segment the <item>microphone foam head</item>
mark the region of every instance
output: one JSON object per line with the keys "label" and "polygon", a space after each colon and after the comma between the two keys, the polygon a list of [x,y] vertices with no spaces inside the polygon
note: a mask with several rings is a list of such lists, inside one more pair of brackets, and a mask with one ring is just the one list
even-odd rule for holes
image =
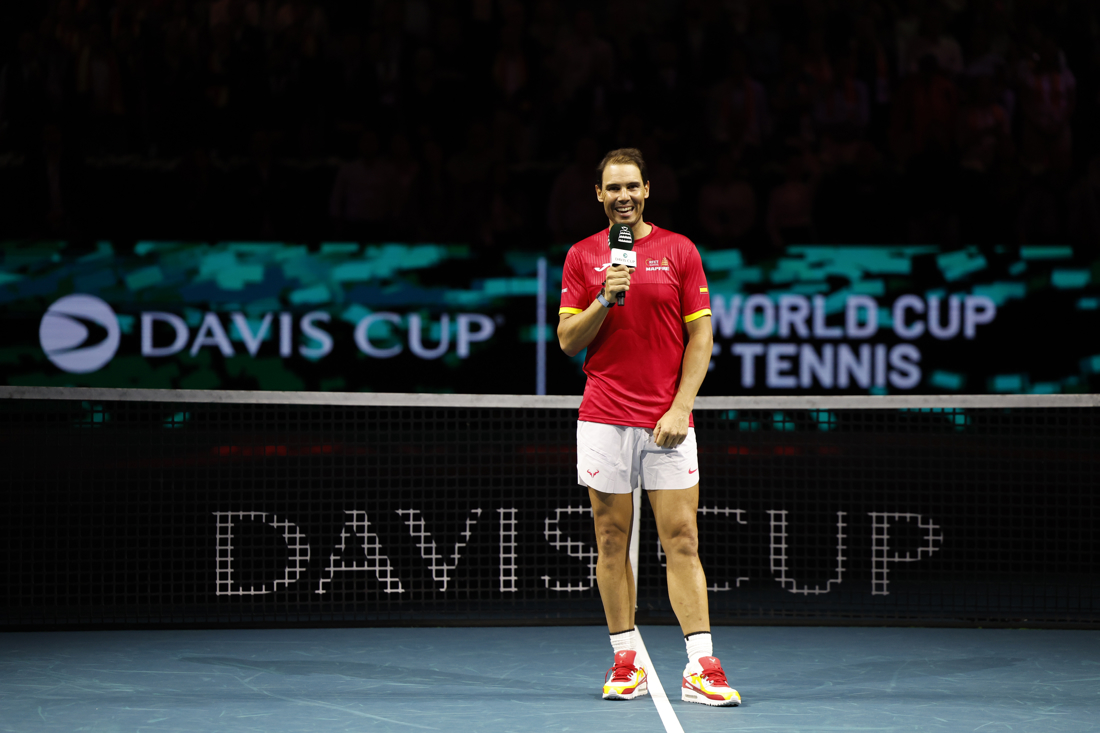
{"label": "microphone foam head", "polygon": [[634,243],[634,236],[631,228],[625,224],[616,224],[609,229],[609,245],[613,248],[628,250],[632,250]]}

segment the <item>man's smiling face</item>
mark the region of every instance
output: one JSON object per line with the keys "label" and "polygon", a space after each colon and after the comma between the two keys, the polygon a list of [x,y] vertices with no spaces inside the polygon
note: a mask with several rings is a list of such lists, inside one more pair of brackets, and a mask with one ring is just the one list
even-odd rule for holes
{"label": "man's smiling face", "polygon": [[625,224],[633,228],[642,221],[645,200],[649,195],[649,183],[642,180],[642,175],[638,167],[632,163],[613,163],[605,166],[602,177],[602,186],[596,186],[597,198],[602,204],[611,225]]}

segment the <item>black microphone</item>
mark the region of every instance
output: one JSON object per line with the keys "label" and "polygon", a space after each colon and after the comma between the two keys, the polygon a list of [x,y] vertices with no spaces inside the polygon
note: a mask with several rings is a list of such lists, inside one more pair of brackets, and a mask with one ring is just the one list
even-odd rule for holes
{"label": "black microphone", "polygon": [[[611,265],[625,265],[632,268],[637,266],[637,256],[633,250],[634,242],[633,230],[626,224],[617,224],[609,228],[609,245],[611,249]],[[617,297],[617,306],[625,306],[625,292],[618,292]]]}

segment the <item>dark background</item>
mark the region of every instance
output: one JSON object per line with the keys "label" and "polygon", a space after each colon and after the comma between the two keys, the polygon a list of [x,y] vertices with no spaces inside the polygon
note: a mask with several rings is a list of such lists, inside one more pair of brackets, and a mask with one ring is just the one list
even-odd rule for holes
{"label": "dark background", "polygon": [[569,243],[605,225],[591,191],[593,165],[610,147],[639,146],[647,155],[653,187],[646,218],[708,246],[740,247],[750,261],[773,256],[791,243],[1073,244],[1090,261],[1100,236],[1100,7],[1089,0],[709,0],[586,3],[549,0],[363,0],[40,0],[6,4],[0,31],[0,186],[5,237],[53,237],[82,241],[180,237],[267,240],[462,241],[487,250]]}
{"label": "dark background", "polygon": [[[663,0],[659,2],[224,0],[44,0],[5,4],[0,25],[0,209],[4,240],[116,241],[120,252],[141,239],[468,242],[489,260],[504,250],[554,251],[607,225],[591,191],[594,164],[608,148],[637,145],[647,154],[653,191],[646,218],[713,248],[739,248],[749,262],[773,259],[791,244],[1073,245],[1079,262],[1095,260],[1100,232],[1100,7],[1088,0]],[[472,618],[599,617],[598,600],[549,598],[541,574],[584,579],[587,567],[550,548],[542,531],[548,511],[575,498],[569,430],[574,414],[471,417],[302,413],[69,403],[3,407],[0,450],[7,471],[0,538],[3,625],[276,623],[439,618],[440,610]],[[989,410],[963,428],[944,414],[876,412],[824,432],[809,415],[713,415],[699,432],[709,501],[746,509],[750,523],[742,535],[705,517],[701,524],[712,581],[752,575],[742,593],[716,594],[715,620],[796,619],[914,623],[1096,624],[1095,411],[1024,416]],[[368,574],[358,574],[329,599],[297,591],[223,603],[211,593],[217,570],[213,511],[257,510],[293,516],[317,538],[310,572],[323,566],[348,505],[389,515],[379,526],[414,597],[408,605],[379,596]],[[941,522],[945,544],[926,561],[892,568],[891,597],[870,596],[868,512],[917,512]],[[472,593],[436,594],[417,549],[392,514],[396,497],[422,507],[442,549],[451,545],[472,500],[487,513],[458,577]],[[799,583],[822,584],[832,575],[836,511],[850,512],[849,575],[825,596],[796,596],[777,587],[769,567],[767,510],[790,509],[790,570]],[[497,566],[494,508],[522,504],[523,591],[515,602],[492,590]],[[280,576],[286,549],[263,526],[241,530],[242,558],[254,562],[254,581]],[[670,619],[654,563],[648,563],[644,614]],[[897,543],[915,547],[921,539],[899,527]]]}

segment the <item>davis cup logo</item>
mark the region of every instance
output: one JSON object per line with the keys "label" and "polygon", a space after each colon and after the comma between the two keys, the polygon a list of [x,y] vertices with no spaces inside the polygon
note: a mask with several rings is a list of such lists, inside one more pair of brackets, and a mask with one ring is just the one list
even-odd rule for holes
{"label": "davis cup logo", "polygon": [[120,340],[120,327],[115,313],[107,303],[92,295],[74,294],[62,298],[53,303],[42,318],[39,331],[40,343],[44,352],[51,362],[66,372],[80,374],[94,372],[107,364],[117,352]]}

